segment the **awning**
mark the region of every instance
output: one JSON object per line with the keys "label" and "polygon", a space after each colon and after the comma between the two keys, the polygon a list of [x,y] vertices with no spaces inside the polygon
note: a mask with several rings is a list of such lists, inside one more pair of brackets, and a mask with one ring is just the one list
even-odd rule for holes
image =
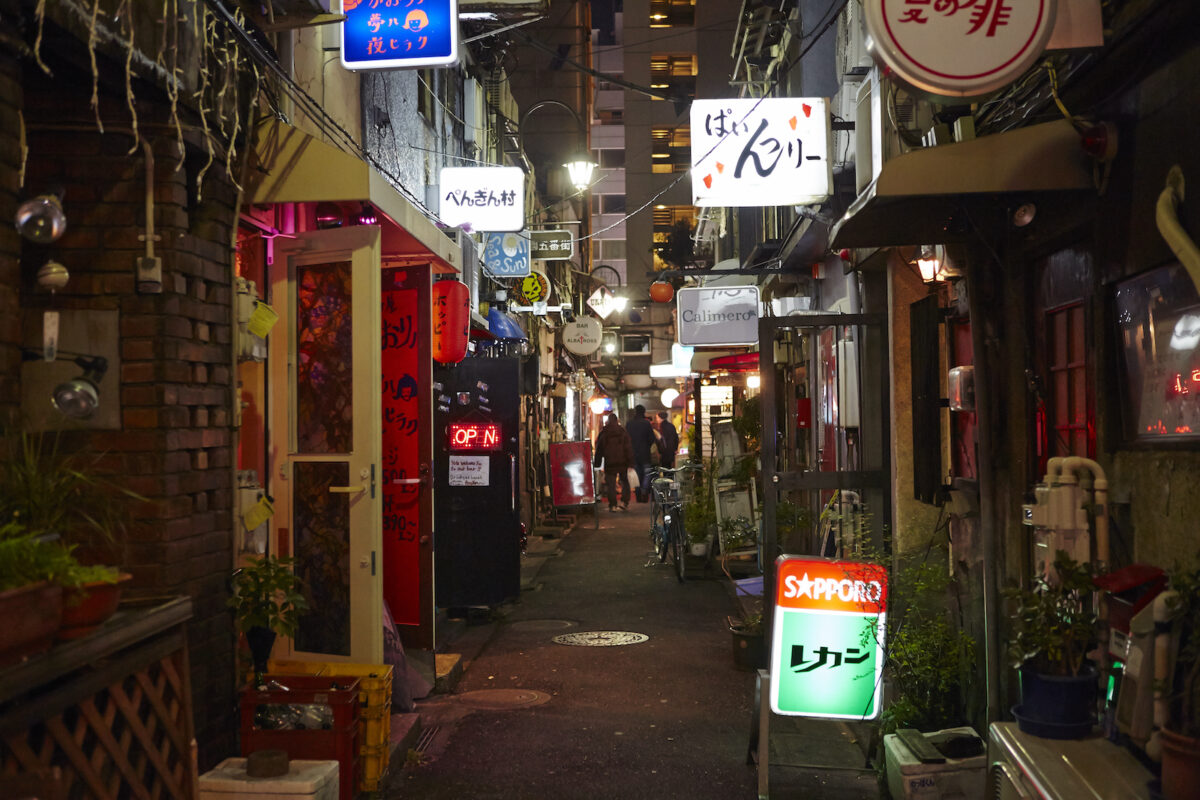
{"label": "awning", "polygon": [[956,242],[970,238],[974,232],[970,220],[1003,203],[1049,201],[1048,193],[1095,192],[1090,165],[1081,147],[1080,134],[1064,119],[962,142],[914,151],[888,160],[877,178],[865,189],[831,230],[830,248],[857,247],[879,247]]}
{"label": "awning", "polygon": [[434,263],[435,272],[459,272],[462,259],[461,248],[447,236],[413,204],[396,190],[380,173],[358,157],[344,152],[290,125],[272,118],[259,125],[254,149],[255,163],[251,165],[246,197],[249,204],[320,202],[342,202],[371,203],[390,224],[381,225],[381,250],[385,261],[428,259]]}

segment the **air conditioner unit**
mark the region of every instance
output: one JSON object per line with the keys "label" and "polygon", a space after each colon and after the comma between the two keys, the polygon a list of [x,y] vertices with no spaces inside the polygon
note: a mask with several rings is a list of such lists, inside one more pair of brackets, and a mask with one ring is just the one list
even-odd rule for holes
{"label": "air conditioner unit", "polygon": [[[1123,798],[1147,797],[1146,788],[1153,776],[1127,749],[1100,736],[1074,740],[1044,738],[1021,732],[1015,722],[995,722],[989,728],[989,800],[1072,800],[1081,796]],[[1104,787],[1104,794],[1097,793],[1097,787]]]}
{"label": "air conditioner unit", "polygon": [[844,80],[860,81],[874,63],[867,47],[867,37],[861,0],[852,0],[847,3],[838,25],[838,62],[839,72]]}
{"label": "air conditioner unit", "polygon": [[879,67],[873,67],[858,87],[855,117],[855,143],[856,191],[861,192],[882,170],[884,163],[892,158],[920,147],[921,136],[933,126],[933,105],[881,75]]}

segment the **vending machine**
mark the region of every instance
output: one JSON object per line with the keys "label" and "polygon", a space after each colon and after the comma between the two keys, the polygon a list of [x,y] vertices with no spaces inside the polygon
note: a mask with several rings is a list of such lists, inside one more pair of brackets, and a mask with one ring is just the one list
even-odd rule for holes
{"label": "vending machine", "polygon": [[450,367],[438,367],[434,372],[435,469],[435,599],[440,608],[459,608],[497,605],[519,595],[521,535],[519,479],[521,474],[519,425],[521,360],[517,357],[474,356]]}

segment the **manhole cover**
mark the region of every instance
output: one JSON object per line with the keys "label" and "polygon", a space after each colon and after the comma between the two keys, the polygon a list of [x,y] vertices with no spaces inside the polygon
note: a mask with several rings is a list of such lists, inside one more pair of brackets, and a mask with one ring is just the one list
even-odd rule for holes
{"label": "manhole cover", "polygon": [[465,692],[457,696],[458,701],[463,704],[480,709],[500,710],[540,705],[550,700],[550,695],[540,691],[524,689],[488,689]]}
{"label": "manhole cover", "polygon": [[552,641],[559,644],[577,646],[615,646],[635,644],[647,641],[649,637],[641,633],[622,631],[591,631],[565,634],[553,637]]}
{"label": "manhole cover", "polygon": [[560,630],[574,627],[576,623],[568,620],[552,619],[536,619],[519,621],[511,623],[510,628],[519,631],[532,631],[536,632],[554,630]]}

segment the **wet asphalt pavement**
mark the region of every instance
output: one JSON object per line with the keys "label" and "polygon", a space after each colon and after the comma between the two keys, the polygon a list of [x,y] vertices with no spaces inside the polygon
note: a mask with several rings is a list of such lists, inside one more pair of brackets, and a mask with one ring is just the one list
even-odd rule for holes
{"label": "wet asphalt pavement", "polygon": [[[602,511],[599,531],[586,516],[568,536],[529,547],[550,554],[518,601],[498,609],[495,624],[469,626],[463,633],[464,674],[452,693],[418,701],[424,735],[416,752],[410,751],[407,766],[392,764],[382,797],[469,800],[656,798],[731,799],[756,797],[756,768],[745,763],[752,718],[754,674],[735,670],[726,617],[735,611],[725,578],[717,567],[680,585],[669,564],[646,565],[650,556],[648,504],[632,504],[628,513]],[[615,646],[569,646],[552,641],[556,635],[602,631],[645,634],[644,642]]]}

